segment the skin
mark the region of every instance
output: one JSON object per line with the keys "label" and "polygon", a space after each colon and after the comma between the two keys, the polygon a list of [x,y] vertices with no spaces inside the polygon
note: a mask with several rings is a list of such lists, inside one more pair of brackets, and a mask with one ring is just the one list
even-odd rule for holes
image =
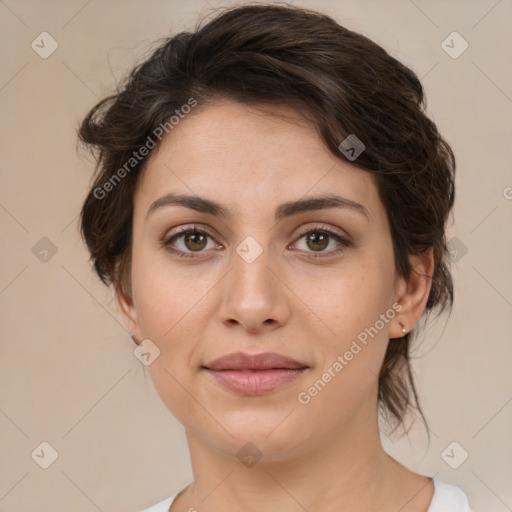
{"label": "skin", "polygon": [[[431,251],[410,259],[417,272],[405,281],[395,270],[391,236],[387,217],[373,175],[331,155],[312,126],[290,108],[259,108],[222,100],[194,113],[179,123],[150,157],[135,191],[131,291],[117,285],[117,297],[124,321],[137,340],[150,339],[162,353],[149,367],[154,386],[171,413],[185,426],[195,481],[180,494],[170,510],[231,511],[262,511],[272,504],[272,510],[291,511],[309,510],[336,511],[426,512],[433,497],[431,480],[410,471],[385,453],[380,443],[377,419],[377,376],[383,360],[389,339],[401,337],[402,324],[412,330],[424,311],[431,283],[433,259]],[[235,350],[256,353],[273,351],[309,365],[299,379],[267,395],[246,398],[220,386],[201,366]],[[398,302],[403,309],[306,405],[299,403],[297,394],[308,389],[345,352],[360,333]],[[273,210],[284,202],[333,193],[362,204],[368,215],[344,207],[305,212],[276,221]],[[175,205],[161,207],[147,214],[152,203],[169,192],[195,195],[217,201],[233,214],[223,218]],[[161,244],[177,226],[209,230],[200,250],[184,237],[174,240],[174,247],[193,256],[185,259],[171,253]],[[317,250],[298,230],[322,227],[344,236],[353,244],[343,248],[334,238]],[[235,250],[247,236],[253,237],[264,252],[249,264]],[[263,455],[253,467],[245,467],[236,454],[247,442],[253,443]]]}

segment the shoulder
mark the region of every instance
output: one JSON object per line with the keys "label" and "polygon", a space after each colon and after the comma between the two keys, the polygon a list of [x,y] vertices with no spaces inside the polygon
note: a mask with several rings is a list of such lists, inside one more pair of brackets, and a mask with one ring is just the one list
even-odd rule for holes
{"label": "shoulder", "polygon": [[170,507],[176,496],[176,494],[172,496],[163,500],[156,504],[142,510],[138,511],[139,512],[168,512]]}
{"label": "shoulder", "polygon": [[169,512],[170,507],[175,500],[176,500],[177,496],[184,492],[191,484],[190,484],[178,492],[167,498],[149,507],[144,509],[136,512]]}
{"label": "shoulder", "polygon": [[468,498],[464,491],[457,487],[446,483],[434,477],[433,481],[435,489],[431,504],[427,512],[472,512],[470,506]]}
{"label": "shoulder", "polygon": [[[467,495],[460,488],[446,483],[434,477],[433,480],[435,491],[429,508],[427,512],[472,512]],[[140,512],[168,512],[171,505],[175,499],[178,493],[172,496],[163,500],[156,504],[139,511]]]}

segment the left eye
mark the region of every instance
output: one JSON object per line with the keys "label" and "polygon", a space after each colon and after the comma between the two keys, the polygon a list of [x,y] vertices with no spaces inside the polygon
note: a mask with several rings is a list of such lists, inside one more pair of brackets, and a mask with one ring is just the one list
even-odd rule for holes
{"label": "left eye", "polygon": [[[345,248],[351,246],[351,243],[346,239],[338,234],[329,230],[316,228],[306,232],[299,237],[297,241],[304,240],[307,249],[303,249],[307,252],[324,253],[328,255],[336,254],[340,252]],[[338,248],[327,251],[325,250],[330,244],[333,239],[338,244]],[[316,254],[311,257],[318,257]]]}

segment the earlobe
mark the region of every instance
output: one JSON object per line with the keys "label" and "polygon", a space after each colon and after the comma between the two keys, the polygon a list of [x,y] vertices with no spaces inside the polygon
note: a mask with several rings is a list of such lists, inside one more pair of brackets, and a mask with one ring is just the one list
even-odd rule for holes
{"label": "earlobe", "polygon": [[138,331],[138,327],[137,316],[135,307],[133,299],[130,294],[127,293],[122,284],[118,282],[115,285],[115,292],[118,305],[120,313],[126,326],[130,333],[134,333],[136,335]]}
{"label": "earlobe", "polygon": [[403,337],[404,335],[412,330],[421,317],[425,309],[431,289],[434,266],[433,248],[431,247],[419,255],[411,255],[409,258],[412,268],[409,278],[401,278],[397,293],[396,301],[403,307],[395,319],[397,321],[391,326],[389,334],[391,339]]}

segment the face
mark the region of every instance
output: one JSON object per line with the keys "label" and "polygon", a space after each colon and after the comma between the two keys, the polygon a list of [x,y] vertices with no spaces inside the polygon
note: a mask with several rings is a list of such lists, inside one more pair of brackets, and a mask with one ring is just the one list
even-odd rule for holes
{"label": "face", "polygon": [[[272,112],[235,103],[225,102],[211,105],[181,121],[150,157],[135,194],[131,297],[118,297],[127,325],[139,340],[150,339],[161,352],[148,369],[162,401],[193,437],[219,451],[233,455],[249,440],[270,459],[284,459],[335,437],[359,435],[376,423],[377,379],[389,338],[401,336],[398,300],[405,284],[395,273],[392,243],[387,216],[372,175],[330,154],[313,127],[291,110],[272,108]],[[239,352],[249,357],[236,358],[214,365],[216,358]],[[173,202],[172,196],[190,196],[194,201]],[[250,355],[277,353],[252,360]]]}

